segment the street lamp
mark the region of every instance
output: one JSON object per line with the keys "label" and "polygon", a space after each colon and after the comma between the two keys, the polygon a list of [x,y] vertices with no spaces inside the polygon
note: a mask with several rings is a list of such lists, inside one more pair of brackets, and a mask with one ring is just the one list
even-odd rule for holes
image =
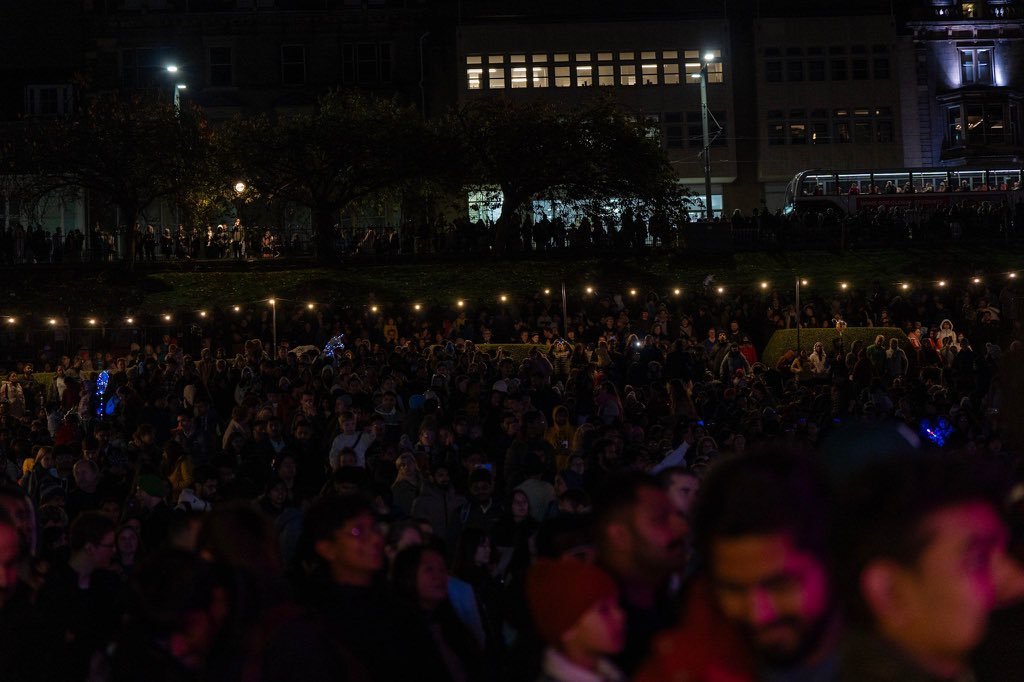
{"label": "street lamp", "polygon": [[692,74],[693,78],[700,79],[703,145],[705,192],[705,201],[706,219],[710,222],[713,217],[711,185],[710,136],[707,88],[708,80],[708,66],[716,57],[712,52],[708,51],[703,56],[699,74]]}
{"label": "street lamp", "polygon": [[[173,96],[173,101],[176,114],[180,112],[180,91],[186,89],[187,85],[180,83],[176,83],[174,87]],[[172,64],[165,67],[167,72],[173,75],[178,74],[180,68],[176,65]]]}

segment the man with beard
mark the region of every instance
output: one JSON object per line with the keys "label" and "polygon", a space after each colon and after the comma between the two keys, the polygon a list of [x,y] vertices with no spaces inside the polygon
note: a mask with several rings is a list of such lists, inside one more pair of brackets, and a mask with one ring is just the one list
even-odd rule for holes
{"label": "man with beard", "polygon": [[838,644],[842,629],[826,558],[828,519],[823,485],[808,461],[781,451],[723,461],[704,482],[695,512],[696,552],[706,560],[705,572],[691,584],[681,626],[657,642],[658,655],[646,665],[640,680],[690,675],[693,679],[766,680],[772,682],[826,682],[836,679],[838,668]]}
{"label": "man with beard", "polygon": [[678,602],[672,589],[673,575],[684,567],[687,551],[685,522],[676,512],[667,494],[653,477],[639,472],[617,475],[600,491],[594,502],[598,558],[598,562],[615,580],[619,587],[620,605],[626,615],[627,630],[625,649],[613,661],[627,675],[632,674],[647,655],[654,635],[676,624]]}

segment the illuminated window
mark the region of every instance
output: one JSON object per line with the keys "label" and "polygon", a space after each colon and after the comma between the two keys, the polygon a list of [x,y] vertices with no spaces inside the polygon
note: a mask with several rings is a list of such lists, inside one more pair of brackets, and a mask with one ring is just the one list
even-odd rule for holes
{"label": "illuminated window", "polygon": [[612,52],[599,52],[597,56],[597,61],[613,61],[613,56],[614,56]]}
{"label": "illuminated window", "polygon": [[570,67],[566,66],[559,66],[554,68],[555,78],[555,87],[571,87]]}
{"label": "illuminated window", "polygon": [[615,85],[614,66],[610,65],[598,65],[598,84],[601,86],[611,86]]}
{"label": "illuminated window", "polygon": [[467,87],[471,90],[479,90],[482,86],[481,80],[483,71],[481,67],[482,61],[482,57],[478,55],[466,56],[467,70]]}
{"label": "illuminated window", "polygon": [[591,59],[591,53],[575,53],[575,61],[579,63],[580,62],[589,62]]}
{"label": "illuminated window", "polygon": [[962,117],[962,109],[960,105],[949,107],[947,115],[947,144],[951,147],[958,147],[963,145],[964,139],[964,133]]}
{"label": "illuminated window", "polygon": [[663,82],[666,84],[679,84],[680,80],[679,65],[678,63],[664,63],[663,68],[664,78]]}
{"label": "illuminated window", "polygon": [[644,63],[641,67],[642,79],[644,85],[655,85],[659,84],[658,67],[657,63]]}
{"label": "illuminated window", "polygon": [[873,126],[871,118],[872,111],[868,109],[854,109],[854,139],[861,144],[870,142],[874,139],[873,132]]}
{"label": "illuminated window", "polygon": [[506,74],[504,66],[504,55],[492,55],[488,57],[488,86],[490,90],[503,89],[506,87]]}
{"label": "illuminated window", "polygon": [[673,50],[674,51],[664,51],[662,54],[662,58],[666,60],[678,60],[678,52]]}
{"label": "illuminated window", "polygon": [[544,54],[533,54],[531,60],[535,64],[544,63],[548,63],[548,55]]}
{"label": "illuminated window", "polygon": [[635,65],[629,64],[623,64],[618,68],[620,69],[619,84],[629,86],[636,85],[636,69]]}
{"label": "illuminated window", "polygon": [[632,52],[619,52],[619,59],[625,61],[633,61],[635,58],[635,54]]}
{"label": "illuminated window", "polygon": [[646,51],[641,53],[641,60],[652,60],[656,59],[656,53],[652,51]]}
{"label": "illuminated window", "polygon": [[576,79],[576,85],[579,87],[589,87],[593,85],[593,67],[586,64],[579,64],[575,67]]}
{"label": "illuminated window", "polygon": [[556,53],[554,56],[554,62],[558,63],[559,62],[569,62],[569,55],[566,53]]}
{"label": "illuminated window", "polygon": [[527,70],[526,66],[513,66],[511,70],[511,86],[513,89],[520,88],[524,88],[528,87]]}
{"label": "illuminated window", "polygon": [[520,63],[525,63],[526,59],[526,56],[521,54],[514,54],[509,57],[509,62],[513,64]]}
{"label": "illuminated window", "polygon": [[699,79],[694,77],[700,75],[701,69],[700,55],[699,51],[693,50],[688,50],[684,52],[684,66],[686,83],[691,84],[699,84]]}
{"label": "illuminated window", "polygon": [[535,66],[531,66],[532,86],[536,88],[544,88],[549,87],[549,69],[545,66]]}
{"label": "illuminated window", "polygon": [[992,48],[971,48],[960,50],[962,85],[977,84],[985,84],[989,85],[993,84],[992,69]]}

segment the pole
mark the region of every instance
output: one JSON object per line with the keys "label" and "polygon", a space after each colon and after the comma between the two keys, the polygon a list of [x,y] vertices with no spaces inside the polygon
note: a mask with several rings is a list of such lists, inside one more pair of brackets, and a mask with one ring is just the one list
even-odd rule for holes
{"label": "pole", "polygon": [[797,353],[799,353],[801,349],[800,326],[800,316],[801,312],[800,301],[800,278],[798,275],[795,280],[796,310],[796,320],[797,342]]}
{"label": "pole", "polygon": [[176,114],[180,114],[180,88],[176,83],[174,87],[173,101],[175,112]]}
{"label": "pole", "polygon": [[271,355],[271,360],[276,362],[277,348],[276,312],[276,300],[271,298],[272,316],[272,345],[273,347]]}
{"label": "pole", "polygon": [[568,336],[568,323],[567,308],[566,287],[564,281],[562,283],[562,292],[561,290],[562,298],[563,326],[563,332],[566,340]]}
{"label": "pole", "polygon": [[706,60],[702,60],[700,73],[702,122],[704,169],[706,219],[710,222],[713,217],[711,186],[710,136],[707,87],[708,81],[708,65]]}

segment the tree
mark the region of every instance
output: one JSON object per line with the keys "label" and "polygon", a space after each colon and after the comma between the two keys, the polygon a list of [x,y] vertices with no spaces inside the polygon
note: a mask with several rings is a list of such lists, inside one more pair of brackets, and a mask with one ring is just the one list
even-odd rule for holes
{"label": "tree", "polygon": [[318,257],[323,261],[330,261],[334,252],[335,225],[342,209],[394,189],[421,176],[429,157],[430,137],[415,110],[400,106],[394,102],[349,92],[333,91],[322,97],[313,111],[274,118],[265,115],[251,119],[234,121],[226,130],[227,143],[248,185],[266,199],[290,201],[309,208],[313,217]]}
{"label": "tree", "polygon": [[466,184],[501,188],[503,209],[497,223],[496,247],[500,250],[517,227],[523,209],[535,198],[553,198],[582,203],[605,202],[612,199],[649,212],[676,213],[687,208],[686,192],[679,183],[658,139],[640,122],[607,97],[599,97],[581,107],[569,111],[547,103],[510,97],[474,100],[449,117],[447,129],[451,145],[460,147]]}
{"label": "tree", "polygon": [[38,195],[70,188],[82,188],[104,198],[120,208],[123,224],[127,230],[130,268],[135,266],[136,223],[144,209],[160,198],[185,195],[194,188],[204,186],[218,172],[212,144],[212,133],[198,108],[184,105],[179,110],[168,101],[152,96],[115,97],[99,96],[92,99],[74,115],[38,124],[29,134],[36,174]]}

